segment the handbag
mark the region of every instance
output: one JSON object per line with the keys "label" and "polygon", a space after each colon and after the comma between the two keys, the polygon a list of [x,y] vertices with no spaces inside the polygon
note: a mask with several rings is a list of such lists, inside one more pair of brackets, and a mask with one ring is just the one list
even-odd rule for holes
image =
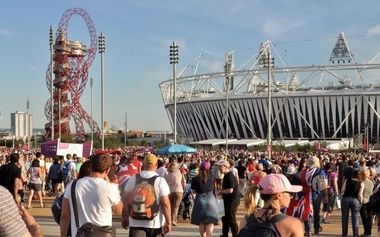
{"label": "handbag", "polygon": [[77,202],[75,192],[75,188],[77,180],[74,180],[72,184],[71,191],[71,196],[75,220],[75,223],[77,228],[77,232],[76,237],[116,237],[116,228],[112,226],[98,226],[92,223],[86,223],[80,227],[79,226],[79,219],[78,215]]}
{"label": "handbag", "polygon": [[220,217],[226,216],[225,215],[224,200],[221,198],[217,198],[217,204],[219,216]]}

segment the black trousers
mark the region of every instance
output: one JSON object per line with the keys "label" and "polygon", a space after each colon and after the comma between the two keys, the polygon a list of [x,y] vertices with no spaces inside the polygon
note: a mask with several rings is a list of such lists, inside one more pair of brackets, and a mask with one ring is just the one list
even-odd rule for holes
{"label": "black trousers", "polygon": [[222,236],[224,237],[228,237],[229,229],[231,229],[232,236],[234,237],[238,237],[238,225],[236,219],[236,215],[238,207],[238,206],[225,205],[224,207],[225,209],[225,216],[222,217]]}
{"label": "black trousers", "polygon": [[372,212],[371,207],[368,202],[367,204],[363,204],[360,210],[360,214],[362,221],[362,222],[364,229],[364,235],[371,235],[372,225]]}
{"label": "black trousers", "polygon": [[129,236],[132,237],[164,237],[165,235],[162,230],[162,228],[152,229],[152,228],[134,227],[130,227],[129,232]]}

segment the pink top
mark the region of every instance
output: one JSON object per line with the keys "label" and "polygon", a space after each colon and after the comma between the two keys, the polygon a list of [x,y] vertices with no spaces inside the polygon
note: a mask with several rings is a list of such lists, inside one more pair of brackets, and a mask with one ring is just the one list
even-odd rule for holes
{"label": "pink top", "polygon": [[164,177],[168,184],[170,189],[170,193],[173,193],[178,192],[183,193],[182,179],[183,177],[182,173],[179,170],[175,172],[166,172],[166,175],[165,173]]}
{"label": "pink top", "polygon": [[254,185],[258,185],[264,176],[254,175],[253,176],[253,183]]}

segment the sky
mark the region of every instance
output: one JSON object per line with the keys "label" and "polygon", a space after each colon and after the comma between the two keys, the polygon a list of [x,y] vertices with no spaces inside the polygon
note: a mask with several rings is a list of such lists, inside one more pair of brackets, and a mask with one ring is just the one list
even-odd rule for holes
{"label": "sky", "polygon": [[[50,61],[49,42],[49,28],[51,24],[56,31],[63,12],[74,7],[83,8],[91,17],[98,35],[103,32],[106,37],[105,70],[105,121],[121,129],[124,125],[126,110],[128,114],[128,129],[139,130],[171,130],[158,85],[171,77],[172,69],[169,63],[169,46],[173,40],[179,45],[180,57],[178,69],[186,67],[200,52],[203,56],[199,73],[222,71],[225,53],[235,50],[236,65],[241,64],[257,52],[262,41],[271,40],[288,65],[294,66],[326,63],[339,33],[344,32],[357,61],[362,62],[368,61],[380,51],[380,24],[377,11],[380,7],[380,2],[376,0],[357,1],[349,0],[326,1],[278,0],[267,1],[261,0],[193,0],[189,1],[177,0],[69,0],[62,1],[51,0],[16,0],[2,2],[0,10],[0,107],[1,113],[0,128],[10,128],[10,112],[26,111],[26,100],[30,101],[30,112],[34,117],[34,128],[43,128],[47,120],[44,114],[44,107],[50,95],[46,85],[46,70]],[[69,40],[79,40],[90,46],[90,39],[86,24],[80,16],[74,15],[70,20],[68,28]],[[94,77],[94,119],[100,124],[100,56],[98,53],[89,71],[89,77]],[[90,114],[90,87],[88,82],[80,101],[85,110]]]}

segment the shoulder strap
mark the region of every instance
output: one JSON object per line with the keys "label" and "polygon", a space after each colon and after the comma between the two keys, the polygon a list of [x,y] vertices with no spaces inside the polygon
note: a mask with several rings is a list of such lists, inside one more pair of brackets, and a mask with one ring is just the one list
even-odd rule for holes
{"label": "shoulder strap", "polygon": [[284,214],[280,214],[276,215],[270,218],[269,221],[274,224],[283,220],[289,217],[290,216],[288,216]]}
{"label": "shoulder strap", "polygon": [[74,180],[71,187],[71,196],[73,209],[75,220],[76,227],[79,228],[79,220],[77,206],[77,202],[76,198],[75,189],[77,181],[78,180]]}
{"label": "shoulder strap", "polygon": [[148,179],[146,179],[140,176],[142,175],[139,174],[134,175],[136,176],[136,180],[135,185],[139,184],[140,183],[145,180],[150,184],[153,186],[154,186],[155,181],[158,176],[159,175],[156,175]]}
{"label": "shoulder strap", "polygon": [[142,178],[140,174],[138,173],[139,174],[135,174],[135,185],[136,185],[142,182]]}
{"label": "shoulder strap", "polygon": [[155,186],[155,181],[158,176],[159,175],[156,175],[152,177],[147,180],[149,184],[152,184],[150,185]]}
{"label": "shoulder strap", "polygon": [[258,222],[256,217],[253,212],[252,214],[248,215],[245,216],[246,221],[247,225],[249,223],[256,223]]}

